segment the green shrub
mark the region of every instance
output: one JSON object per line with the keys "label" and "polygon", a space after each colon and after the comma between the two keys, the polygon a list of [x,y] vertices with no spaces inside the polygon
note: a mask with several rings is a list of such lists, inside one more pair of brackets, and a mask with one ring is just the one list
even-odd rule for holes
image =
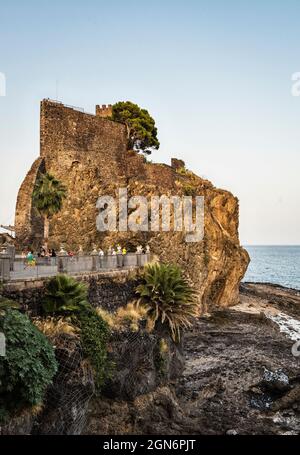
{"label": "green shrub", "polygon": [[157,130],[154,119],[150,115],[148,111],[129,101],[125,102],[119,102],[113,105],[112,110],[112,119],[119,122],[125,123],[127,127],[128,143],[129,148],[134,150],[141,151],[147,154],[151,154],[152,150],[159,149],[160,144],[157,137]]}
{"label": "green shrub", "polygon": [[186,170],[185,166],[183,166],[177,169],[176,170],[177,173],[182,175],[186,175],[187,173],[187,168]]}
{"label": "green shrub", "polygon": [[182,328],[186,328],[191,324],[191,320],[198,314],[198,308],[195,299],[195,293],[186,280],[182,275],[181,269],[177,265],[163,264],[151,264],[146,266],[142,278],[142,282],[137,286],[136,291],[139,297],[137,305],[145,305],[148,310],[148,327],[151,331],[155,326],[157,321],[168,325],[173,341],[180,341],[180,332]]}
{"label": "green shrub", "polygon": [[2,418],[16,411],[42,403],[45,392],[48,386],[51,382],[57,370],[57,365],[53,348],[47,339],[31,322],[28,317],[13,309],[8,309],[0,313],[0,330],[5,334],[6,340],[6,357],[0,357],[0,413]]}
{"label": "green shrub", "polygon": [[81,330],[80,335],[84,354],[89,360],[94,370],[95,376],[95,383],[97,388],[100,389],[110,374],[110,366],[107,357],[107,343],[110,333],[108,324],[104,321],[102,317],[97,314],[95,310],[92,308],[80,312],[76,317]]}
{"label": "green shrub", "polygon": [[87,300],[87,286],[83,283],[81,283],[69,276],[61,274],[54,277],[48,282],[44,299],[43,304],[44,311],[49,314],[58,314],[65,315],[80,311],[88,305]]}
{"label": "green shrub", "polygon": [[10,309],[8,308],[15,309],[19,309],[20,307],[19,303],[16,303],[18,302],[6,298],[0,295],[0,311]]}
{"label": "green shrub", "polygon": [[47,286],[46,293],[43,304],[43,307],[46,313],[65,315],[70,316],[74,325],[80,329],[80,338],[84,354],[89,360],[95,372],[95,382],[98,389],[100,389],[109,373],[109,364],[107,360],[107,342],[109,335],[109,326],[104,320],[88,302],[88,291],[86,285],[77,281],[73,278],[65,275],[58,275],[50,280]]}
{"label": "green shrub", "polygon": [[197,195],[197,191],[196,187],[190,184],[185,184],[184,183],[183,188],[184,195],[189,196],[193,196],[193,197]]}
{"label": "green shrub", "polygon": [[158,352],[155,360],[156,362],[156,367],[159,373],[164,378],[167,374],[168,360],[170,355],[169,351],[169,347],[167,341],[163,338],[162,337],[159,341],[158,346]]}

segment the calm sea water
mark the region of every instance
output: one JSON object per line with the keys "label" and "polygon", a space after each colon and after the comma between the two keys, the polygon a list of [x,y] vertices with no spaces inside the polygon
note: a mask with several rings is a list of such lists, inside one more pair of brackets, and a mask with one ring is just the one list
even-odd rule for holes
{"label": "calm sea water", "polygon": [[265,282],[277,284],[297,289],[300,289],[300,246],[245,246],[251,258],[251,261],[245,277],[243,281],[256,282]]}

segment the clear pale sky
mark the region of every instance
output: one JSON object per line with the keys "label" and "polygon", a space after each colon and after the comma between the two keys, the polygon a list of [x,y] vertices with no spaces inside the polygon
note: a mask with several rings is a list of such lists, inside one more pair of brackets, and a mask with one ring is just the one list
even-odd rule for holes
{"label": "clear pale sky", "polygon": [[39,101],[44,98],[55,98],[58,85],[58,98],[65,103],[82,107],[93,113],[95,104],[113,103],[120,100],[131,100],[148,109],[157,121],[162,149],[153,154],[152,160],[169,163],[171,156],[184,159],[188,168],[209,179],[217,186],[230,190],[240,199],[240,237],[243,244],[300,244],[300,97],[291,96],[291,74],[300,71],[300,0],[226,0],[187,0],[115,1],[89,0],[37,0],[2,0],[0,7],[0,71],[7,76],[7,97],[0,97],[0,145],[1,167],[0,194],[0,223],[13,223],[17,191],[32,162],[39,154]]}

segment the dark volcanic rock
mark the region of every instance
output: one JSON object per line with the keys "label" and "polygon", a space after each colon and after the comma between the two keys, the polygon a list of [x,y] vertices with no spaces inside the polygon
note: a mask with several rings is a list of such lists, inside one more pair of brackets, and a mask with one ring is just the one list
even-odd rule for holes
{"label": "dark volcanic rock", "polygon": [[34,434],[68,435],[73,434],[81,434],[82,430],[85,427],[88,404],[95,391],[93,373],[89,363],[83,358],[82,349],[79,340],[73,336],[65,334],[57,337],[55,354],[59,365],[59,369],[53,384],[48,391],[44,406],[43,412],[39,415],[34,428]]}
{"label": "dark volcanic rock", "polygon": [[278,393],[288,391],[290,388],[289,379],[287,375],[280,369],[273,372],[266,369],[265,369],[262,382],[262,386],[264,387],[272,392]]}
{"label": "dark volcanic rock", "polygon": [[[175,344],[171,339],[168,333],[162,333],[155,331],[149,334],[144,328],[136,332],[128,331],[113,333],[109,345],[109,356],[110,360],[114,366],[110,379],[107,383],[103,393],[107,397],[120,399],[131,400],[135,399],[137,396],[151,392],[168,381],[177,378],[181,375],[184,365],[184,360],[181,344]],[[161,344],[163,342],[164,349],[162,351]]]}
{"label": "dark volcanic rock", "polygon": [[[262,314],[249,314],[240,310],[228,309],[199,319],[191,330],[186,334],[184,342],[186,365],[182,376],[166,386],[132,401],[96,400],[91,401],[89,421],[84,433],[93,434],[230,434],[300,434],[300,361],[290,353],[293,342],[280,332],[278,326]],[[268,302],[272,301],[272,287],[269,287]],[[289,302],[294,298],[288,290]],[[276,294],[276,302],[280,303]],[[251,293],[255,292],[252,285]],[[297,309],[290,312],[295,314]],[[265,286],[264,293],[268,292]],[[280,293],[285,293],[281,288]]]}

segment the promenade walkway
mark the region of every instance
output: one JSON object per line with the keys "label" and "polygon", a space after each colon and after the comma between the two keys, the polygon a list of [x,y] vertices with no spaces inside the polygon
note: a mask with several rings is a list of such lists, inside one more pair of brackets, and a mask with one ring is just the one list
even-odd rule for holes
{"label": "promenade walkway", "polygon": [[54,258],[37,258],[35,265],[28,265],[25,259],[17,258],[13,259],[7,254],[0,254],[0,281],[31,280],[35,278],[45,278],[54,276],[60,273],[73,275],[82,274],[90,272],[104,272],[125,269],[139,268],[145,266],[150,260],[150,253],[128,253],[126,254],[105,255],[101,256],[97,254],[85,255],[79,255],[71,257],[67,255],[58,256]]}

